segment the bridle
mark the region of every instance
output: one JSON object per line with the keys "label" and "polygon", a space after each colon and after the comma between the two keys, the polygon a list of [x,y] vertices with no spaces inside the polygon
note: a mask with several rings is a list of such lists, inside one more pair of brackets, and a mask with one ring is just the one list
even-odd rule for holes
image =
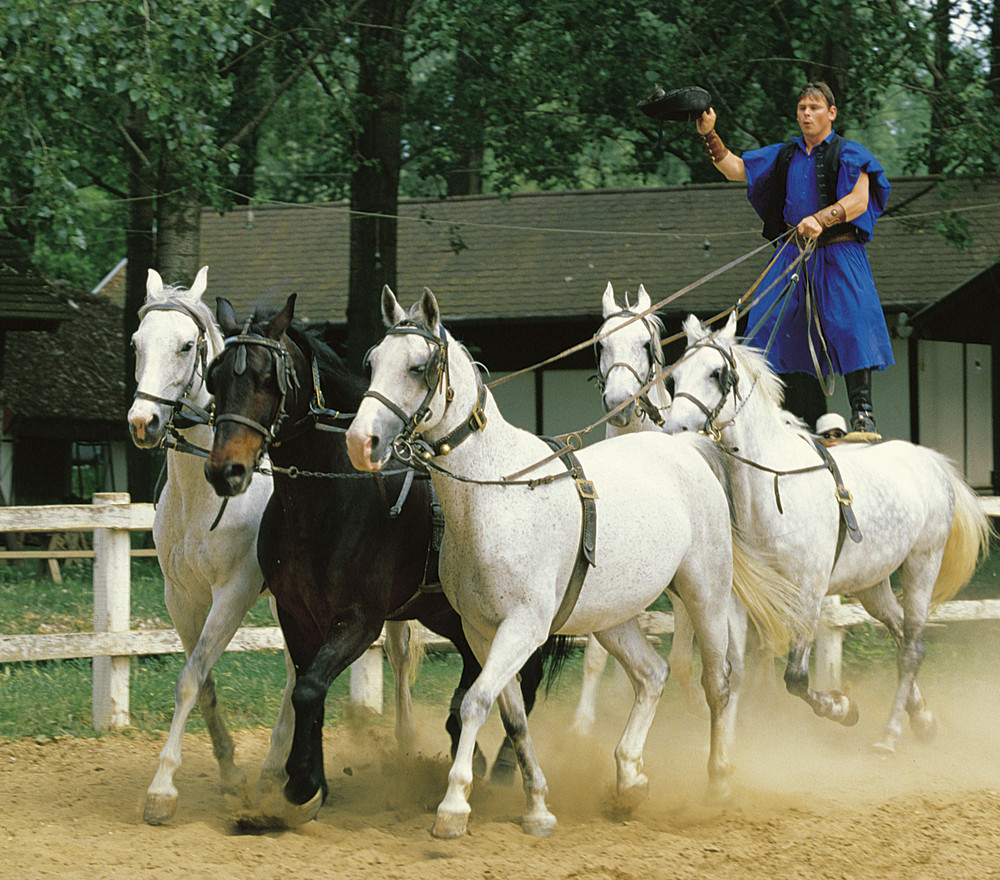
{"label": "bridle", "polygon": [[739,388],[739,376],[735,359],[731,351],[709,339],[690,347],[687,352],[692,352],[702,348],[710,348],[716,351],[723,357],[725,364],[718,372],[717,381],[720,391],[720,399],[713,409],[694,396],[686,391],[675,392],[674,399],[687,399],[696,405],[706,417],[702,432],[718,440],[723,426],[716,425],[715,421],[724,407],[731,391],[737,405],[741,399]]}
{"label": "bridle", "polygon": [[286,402],[290,388],[299,389],[298,378],[291,362],[291,355],[283,340],[274,340],[259,334],[249,332],[249,317],[241,332],[224,340],[224,352],[232,348],[236,348],[235,360],[233,370],[234,375],[241,376],[247,369],[247,347],[254,346],[267,349],[271,354],[271,360],[275,370],[275,377],[279,392],[279,397],[276,415],[270,427],[255,420],[236,413],[216,413],[215,426],[228,422],[242,425],[262,435],[263,441],[257,455],[258,463],[266,453],[268,448],[276,443],[279,430],[287,415]]}
{"label": "bridle", "polygon": [[[173,399],[162,397],[137,389],[133,399],[141,399],[169,407],[171,413],[166,425],[167,432],[172,434],[175,428],[186,428],[198,424],[212,424],[212,413],[196,403],[189,396],[201,369],[200,373],[202,377],[206,376],[208,364],[208,332],[205,324],[195,311],[180,302],[163,303],[148,303],[141,307],[138,313],[140,321],[151,311],[176,311],[186,315],[194,322],[198,329],[195,359],[190,373],[177,397]],[[190,414],[182,412],[189,409]]]}
{"label": "bridle", "polygon": [[[429,413],[434,398],[440,393],[444,393],[446,410],[454,398],[454,390],[451,384],[448,360],[448,342],[444,327],[440,326],[437,335],[422,322],[407,319],[386,330],[386,336],[417,335],[429,342],[433,348],[424,368],[424,380],[428,390],[413,415],[408,415],[394,402],[377,391],[367,390],[362,397],[375,399],[390,410],[404,425],[393,441],[393,454],[404,463],[413,463],[414,459],[426,461],[435,456],[447,454],[475,431],[482,430],[486,424],[485,406],[486,390],[477,370],[477,400],[469,417],[456,428],[438,441],[430,442],[419,437],[418,427]],[[365,364],[369,363],[371,351],[365,356]]]}
{"label": "bridle", "polygon": [[[596,378],[603,400],[608,378],[614,368],[623,368],[633,375],[641,388],[648,388],[636,398],[636,403],[642,413],[652,420],[655,424],[662,427],[664,420],[659,410],[649,397],[648,387],[652,385],[657,367],[665,367],[665,361],[662,349],[658,344],[654,326],[647,317],[642,317],[642,323],[650,335],[649,348],[649,366],[645,377],[640,376],[633,366],[625,362],[615,361],[602,373],[600,362],[600,340],[603,336],[603,324],[597,335],[599,340],[594,343],[595,357],[597,364]],[[632,318],[636,316],[632,311],[622,310],[607,317],[605,323],[611,318]]]}

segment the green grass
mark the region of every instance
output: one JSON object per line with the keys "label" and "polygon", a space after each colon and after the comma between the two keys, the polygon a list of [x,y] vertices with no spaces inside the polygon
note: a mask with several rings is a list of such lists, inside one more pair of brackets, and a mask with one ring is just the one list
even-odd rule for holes
{"label": "green grass", "polygon": [[[0,664],[0,739],[97,736],[91,725],[91,660],[74,660]],[[92,570],[89,564],[64,566],[62,586],[38,577],[37,565],[0,566],[0,633],[22,634],[92,630]],[[277,716],[285,678],[282,653],[269,651],[256,653],[226,652],[216,665],[214,674],[219,698],[232,728],[271,726]],[[184,657],[174,654],[132,658],[130,705],[133,728],[147,731],[167,730],[173,713],[174,688]],[[985,622],[929,629],[924,675],[932,675],[935,667],[956,659],[973,665],[985,647],[1000,648],[1000,624]],[[844,644],[844,674],[847,679],[874,671],[893,671],[896,661],[895,646],[884,631],[870,625],[848,631]],[[164,628],[171,626],[163,599],[161,575],[155,559],[140,559],[132,562],[132,627]],[[454,654],[427,654],[413,688],[414,701],[441,706],[442,721],[460,673],[460,659]],[[1000,595],[1000,552],[994,552],[959,598],[992,598]],[[343,675],[329,690],[326,715],[327,723],[338,724],[349,711],[348,675]],[[553,691],[553,699],[575,700],[581,676],[582,652],[575,653]],[[262,599],[251,609],[246,625],[273,625],[267,602]],[[385,665],[385,724],[392,723],[392,676]],[[188,730],[205,729],[197,709],[188,720]],[[662,637],[659,649],[665,656],[670,648],[670,636]],[[669,602],[664,597],[655,604],[656,610],[669,610]]]}

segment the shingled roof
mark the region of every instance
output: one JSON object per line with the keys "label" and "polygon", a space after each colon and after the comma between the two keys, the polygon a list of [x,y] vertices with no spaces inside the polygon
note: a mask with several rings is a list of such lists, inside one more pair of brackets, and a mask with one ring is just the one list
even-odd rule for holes
{"label": "shingled roof", "polygon": [[[124,333],[121,307],[105,297],[57,287],[55,297],[60,307],[70,317],[54,332],[28,331],[6,333],[4,344],[4,371],[1,391],[4,403],[14,416],[13,431],[22,435],[51,434],[58,431],[77,439],[125,439]],[[73,421],[72,431],[67,426],[66,421]]]}
{"label": "shingled roof", "polygon": [[[436,293],[447,321],[532,321],[599,316],[603,287],[610,280],[618,291],[636,291],[641,281],[656,303],[763,244],[759,224],[740,184],[717,184],[622,190],[588,190],[457,198],[441,201],[402,200],[400,204],[398,268],[400,300],[410,302],[425,285]],[[223,216],[207,211],[202,219],[201,262],[210,265],[209,293],[230,299],[241,313],[258,304],[275,304],[297,291],[297,315],[309,320],[345,324],[348,292],[348,205],[338,204],[242,207]],[[1000,259],[1000,180],[941,184],[933,178],[911,178],[895,181],[887,215],[881,221],[868,250],[885,311],[911,313],[937,299]],[[709,314],[729,307],[755,281],[767,258],[763,252],[698,287],[662,310],[664,315]],[[972,241],[963,249],[948,244],[935,229],[959,213]]]}
{"label": "shingled roof", "polygon": [[52,287],[30,261],[21,242],[7,231],[0,231],[0,326],[5,330],[51,330],[70,315],[64,303],[55,295]]}

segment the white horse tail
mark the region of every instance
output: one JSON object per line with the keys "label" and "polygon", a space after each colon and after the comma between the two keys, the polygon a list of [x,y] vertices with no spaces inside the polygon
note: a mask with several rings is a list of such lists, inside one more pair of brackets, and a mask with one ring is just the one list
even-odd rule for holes
{"label": "white horse tail", "polygon": [[761,644],[774,654],[784,653],[797,630],[801,615],[802,598],[801,591],[764,558],[760,548],[745,541],[734,522],[733,527],[733,556],[734,572],[733,589],[744,606],[750,620],[757,631]]}
{"label": "white horse tail", "polygon": [[409,637],[408,641],[411,660],[409,668],[408,678],[411,688],[415,683],[421,663],[426,653],[425,641],[421,638],[415,621],[409,621]]}
{"label": "white horse tail", "polygon": [[952,463],[942,456],[942,465],[953,491],[955,507],[951,530],[945,548],[939,572],[932,592],[932,604],[937,604],[950,600],[970,581],[976,569],[989,553],[989,542],[992,529],[978,498]]}
{"label": "white horse tail", "polygon": [[732,533],[734,573],[733,588],[757,631],[762,645],[774,653],[784,653],[801,617],[802,601],[801,590],[778,571],[776,566],[767,559],[767,550],[743,538],[734,503],[729,459],[716,443],[706,436],[687,433],[679,436],[687,438],[706,461],[724,489],[728,500]]}

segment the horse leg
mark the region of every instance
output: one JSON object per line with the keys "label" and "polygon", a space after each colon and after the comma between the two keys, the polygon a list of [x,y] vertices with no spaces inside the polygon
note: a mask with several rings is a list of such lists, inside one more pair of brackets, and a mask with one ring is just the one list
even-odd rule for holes
{"label": "horse leg", "polygon": [[[903,630],[898,659],[898,686],[889,718],[884,728],[882,739],[875,744],[875,748],[888,752],[894,752],[901,738],[902,728],[902,718],[912,698],[916,675],[924,655],[924,643],[923,636],[929,611],[932,592],[941,561],[941,550],[936,553],[913,553],[905,560],[900,572],[903,597]],[[926,732],[929,737],[933,735],[933,717],[931,715]]]}
{"label": "horse leg", "polygon": [[[298,825],[314,819],[329,791],[324,769],[322,731],[326,695],[333,681],[368,649],[378,636],[383,620],[363,619],[359,613],[333,621],[329,630],[335,634],[322,645],[305,670],[300,659],[296,656],[296,667],[299,672],[292,696],[292,702],[295,712],[295,728],[286,768],[288,780],[283,789],[286,803],[282,816],[289,825]],[[294,658],[297,634],[283,616],[283,627]]]}
{"label": "horse leg", "polygon": [[[289,754],[294,727],[294,715],[291,699],[296,679],[296,670],[286,645],[283,652],[286,670],[286,682],[278,717],[270,738],[270,747],[262,767],[258,784],[258,799],[264,799],[283,786],[286,781],[285,764]],[[280,625],[275,598],[271,595],[268,600],[274,620]]]}
{"label": "horse leg", "polygon": [[[858,593],[857,596],[865,610],[873,617],[884,624],[896,643],[898,652],[902,653],[904,642],[904,618],[903,611],[891,588],[887,578],[883,583],[876,587]],[[933,738],[936,732],[936,721],[932,712],[927,707],[914,677],[906,702],[905,708],[916,736],[922,741],[928,741]],[[875,747],[891,751],[889,740],[877,743]]]}
{"label": "horse leg", "polygon": [[748,639],[748,616],[745,608],[734,593],[731,595],[728,622],[729,639],[727,653],[727,660],[730,669],[729,680],[730,697],[723,711],[723,727],[726,742],[731,748],[735,742],[739,701],[746,678],[745,671],[746,648]]}
{"label": "horse leg", "polygon": [[802,699],[810,705],[816,715],[830,719],[846,726],[852,726],[859,721],[859,711],[856,704],[846,695],[841,693],[816,691],[809,687],[809,663],[812,641],[797,636],[790,645],[784,676],[786,688],[789,693]]}
{"label": "horse leg", "polygon": [[705,704],[701,694],[693,687],[693,662],[694,632],[691,620],[682,601],[673,600],[674,630],[668,660],[672,676],[677,680],[685,699],[685,704],[692,713],[702,718],[705,714]]}
{"label": "horse leg", "polygon": [[648,796],[648,779],[643,772],[643,748],[660,698],[670,672],[669,665],[650,645],[639,625],[638,618],[633,618],[618,625],[594,634],[602,646],[618,661],[629,677],[634,691],[634,702],[622,735],[615,751],[617,770],[617,798],[620,808],[629,811]]}
{"label": "horse leg", "polygon": [[234,745],[218,708],[211,670],[253,603],[248,600],[241,603],[235,601],[240,592],[227,602],[225,592],[218,591],[207,617],[203,618],[204,610],[188,600],[168,579],[165,584],[165,602],[185,650],[187,661],[179,676],[175,690],[175,710],[166,742],[160,754],[158,769],[148,789],[144,810],[144,820],[150,824],[163,824],[171,819],[177,809],[178,793],[172,779],[181,763],[182,740],[187,719],[196,702],[200,705],[212,740],[214,753],[219,765],[221,787],[224,792],[237,792],[245,785],[245,774],[233,764]]}
{"label": "horse leg", "polygon": [[416,737],[416,728],[414,720],[409,678],[412,659],[410,647],[410,625],[405,621],[386,621],[384,648],[394,679],[395,706],[396,710],[395,733],[398,745],[404,752],[412,750]]}
{"label": "horse leg", "polygon": [[[523,701],[525,714],[530,715],[536,701],[538,688],[544,676],[544,661],[542,648],[532,653],[517,676],[521,696]],[[509,734],[505,736],[491,770],[490,781],[505,785],[511,785],[514,780],[514,772],[518,762],[515,746]]]}
{"label": "horse leg", "polygon": [[598,686],[607,662],[608,654],[600,644],[593,634],[588,637],[584,655],[584,666],[580,697],[571,727],[571,732],[578,736],[588,736],[592,730],[596,717],[596,702]]}
{"label": "horse leg", "polygon": [[739,627],[739,617],[733,613],[732,568],[717,554],[699,559],[694,558],[674,576],[674,585],[690,616],[699,647],[702,664],[701,680],[709,710],[710,728],[710,743],[708,763],[709,797],[718,802],[729,797],[729,784],[733,770],[729,757],[729,741],[734,724],[733,713],[727,713],[730,696],[730,626]]}
{"label": "horse leg", "polygon": [[[446,729],[451,741],[450,752],[453,762],[456,756],[462,730],[461,708],[464,697],[481,672],[481,666],[469,644],[463,629],[459,626],[458,630],[453,636],[453,643],[462,659],[462,670],[459,683],[453,693],[449,708],[449,714],[446,720]],[[485,778],[488,767],[486,758],[477,741],[474,745],[473,764],[473,773],[480,778]]]}
{"label": "horse leg", "polygon": [[[473,780],[472,763],[476,739],[495,700],[508,684],[516,688],[515,676],[528,657],[544,642],[547,635],[529,608],[527,615],[510,617],[502,622],[491,642],[467,627],[466,634],[471,646],[482,663],[482,670],[462,700],[461,713],[462,729],[454,761],[448,777],[448,787],[445,797],[439,805],[432,833],[439,838],[455,838],[465,834],[470,808],[468,800]],[[524,829],[529,833],[544,833],[544,829],[554,827],[554,818],[543,818],[544,804],[547,788],[544,777],[536,762],[530,765],[534,757],[533,750],[518,747],[519,729],[515,729],[512,736],[521,766],[525,787],[529,797],[530,826]],[[506,710],[512,713],[507,720],[516,727],[520,722],[516,712],[517,702],[523,704],[519,694],[510,693]]]}

